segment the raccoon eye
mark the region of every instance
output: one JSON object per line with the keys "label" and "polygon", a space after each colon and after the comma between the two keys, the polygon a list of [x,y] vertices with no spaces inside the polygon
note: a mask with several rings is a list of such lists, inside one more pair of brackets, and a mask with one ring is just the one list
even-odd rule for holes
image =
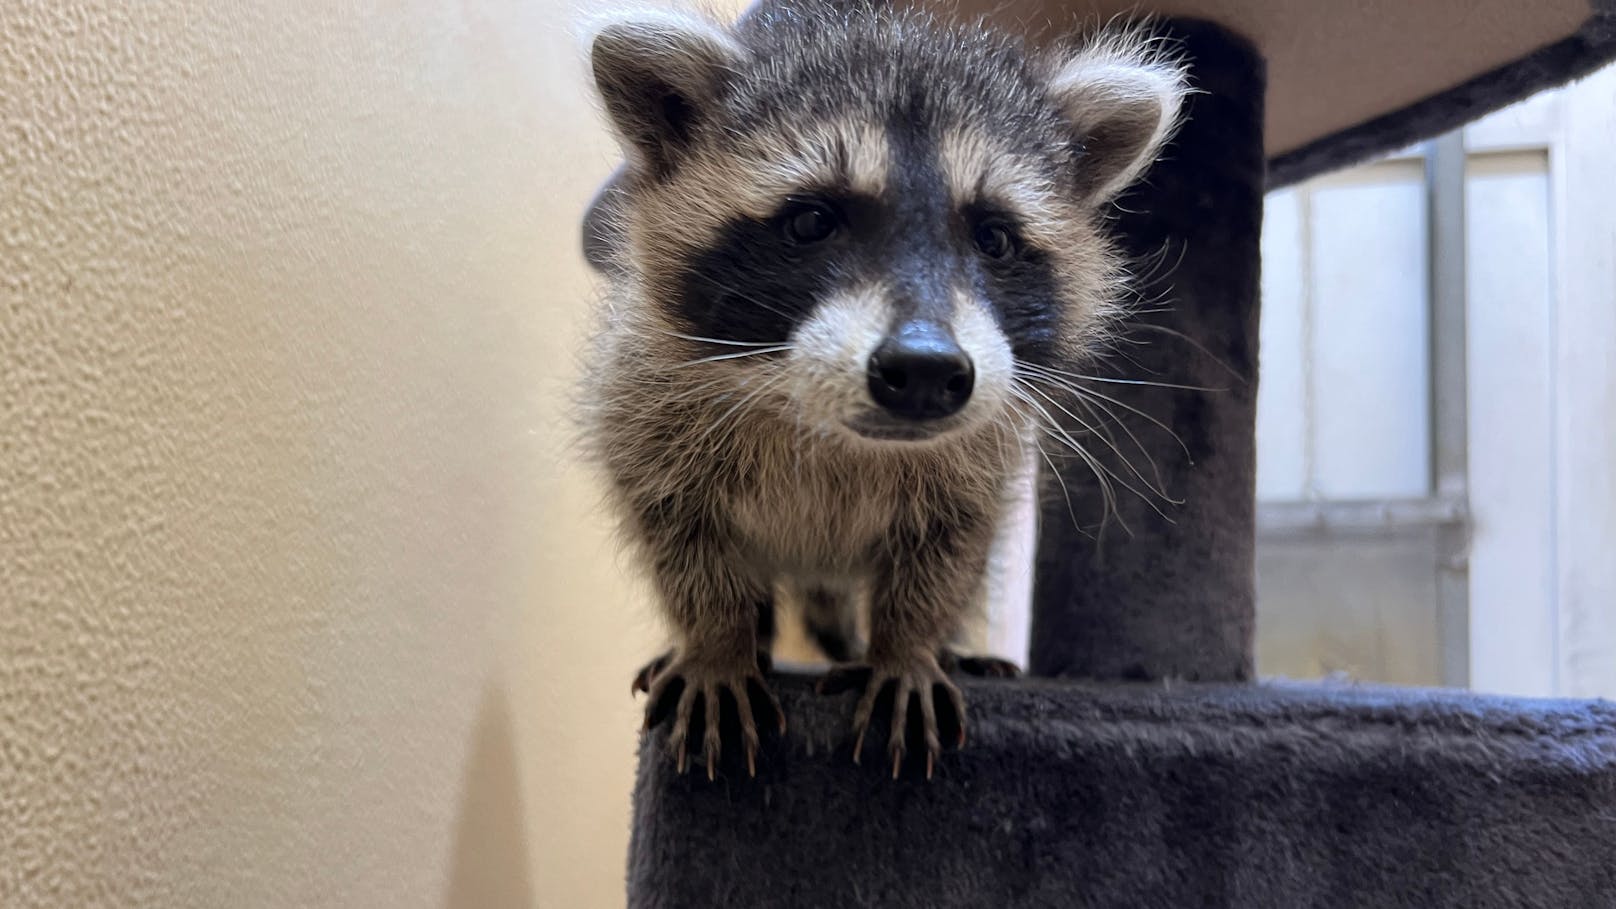
{"label": "raccoon eye", "polygon": [[815,201],[798,201],[791,204],[781,215],[781,226],[786,239],[797,245],[809,245],[825,241],[834,234],[838,226],[838,220],[835,212],[829,205]]}
{"label": "raccoon eye", "polygon": [[976,226],[973,231],[973,242],[981,253],[991,259],[1002,260],[1010,258],[1016,252],[1016,241],[1009,228],[1001,223],[993,221],[984,221]]}

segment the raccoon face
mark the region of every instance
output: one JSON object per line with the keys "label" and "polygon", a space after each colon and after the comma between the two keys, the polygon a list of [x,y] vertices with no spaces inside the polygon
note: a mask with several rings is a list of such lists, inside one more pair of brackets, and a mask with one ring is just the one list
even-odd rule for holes
{"label": "raccoon face", "polygon": [[1050,60],[1027,54],[1001,35],[946,29],[913,13],[817,9],[765,12],[733,28],[669,13],[638,13],[607,23],[593,39],[592,60],[597,85],[628,159],[624,209],[628,273],[645,316],[681,357],[704,368],[703,387],[736,396],[748,407],[767,408],[809,429],[882,444],[923,443],[1013,417],[1032,401],[1016,384],[1018,369],[1057,368],[1087,353],[1102,335],[1116,299],[1121,266],[1099,230],[1097,211],[1149,164],[1172,129],[1184,90],[1184,72],[1137,35],[1114,35]]}

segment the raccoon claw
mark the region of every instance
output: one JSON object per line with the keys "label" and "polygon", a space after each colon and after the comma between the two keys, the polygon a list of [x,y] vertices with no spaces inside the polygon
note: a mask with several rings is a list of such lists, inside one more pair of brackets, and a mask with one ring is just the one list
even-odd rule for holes
{"label": "raccoon claw", "polygon": [[734,754],[737,744],[744,754],[748,776],[756,777],[756,755],[760,748],[759,726],[785,732],[786,725],[783,710],[757,668],[744,665],[738,669],[682,660],[667,653],[640,672],[648,678],[648,700],[645,717],[646,730],[672,719],[667,743],[679,773],[686,773],[692,752],[699,748],[709,781],[716,778],[726,742],[730,745],[729,753]]}
{"label": "raccoon claw", "polygon": [[673,651],[670,650],[661,654],[640,668],[633,679],[631,686],[631,694],[644,693],[649,693],[653,681],[666,667],[673,657]]}
{"label": "raccoon claw", "polygon": [[974,677],[995,678],[1013,678],[1020,675],[1021,670],[1015,663],[1001,658],[989,656],[972,656],[959,653],[950,649],[943,649],[938,660],[946,672],[957,671]]}
{"label": "raccoon claw", "polygon": [[888,714],[887,749],[895,780],[900,777],[904,761],[911,754],[924,750],[926,779],[933,777],[936,759],[943,749],[943,740],[951,740],[957,748],[965,743],[965,708],[962,694],[933,657],[925,656],[902,662],[875,665],[851,664],[834,667],[818,682],[817,689],[823,695],[855,690],[862,692],[855,709],[853,727],[857,734],[852,751],[855,765],[862,760],[866,735],[873,721]]}

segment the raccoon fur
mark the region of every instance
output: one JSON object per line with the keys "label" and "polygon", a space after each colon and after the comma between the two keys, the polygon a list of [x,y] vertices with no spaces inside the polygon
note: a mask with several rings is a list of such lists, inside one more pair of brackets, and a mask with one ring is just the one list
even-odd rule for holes
{"label": "raccoon fur", "polygon": [[[857,761],[868,728],[883,726],[895,776],[909,754],[931,771],[942,747],[965,742],[965,704],[950,670],[1011,671],[1002,661],[958,659],[950,646],[983,579],[990,548],[1027,448],[1065,405],[1027,377],[1073,375],[1107,338],[1124,282],[1123,264],[1103,232],[1104,207],[1151,163],[1174,128],[1186,89],[1185,69],[1139,29],[1109,30],[1079,46],[1034,50],[991,28],[943,24],[924,13],[857,1],[762,6],[735,24],[658,8],[613,14],[594,28],[589,55],[597,91],[626,158],[616,228],[623,242],[608,276],[604,309],[586,373],[586,435],[626,537],[647,570],[675,641],[634,680],[647,693],[646,728],[671,721],[668,743],[681,770],[699,753],[711,777],[727,752],[754,774],[761,730],[784,729],[785,718],[765,678],[775,591],[792,591],[833,666],[821,690],[859,690],[852,723]],[[852,609],[867,608],[868,643],[857,641]]]}

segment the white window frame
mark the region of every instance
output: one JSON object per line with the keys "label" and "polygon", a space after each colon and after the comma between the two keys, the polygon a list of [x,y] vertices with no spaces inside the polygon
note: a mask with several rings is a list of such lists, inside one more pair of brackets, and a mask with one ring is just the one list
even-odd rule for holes
{"label": "white window frame", "polygon": [[[1462,132],[1468,157],[1533,152],[1547,155],[1552,268],[1546,343],[1553,416],[1551,437],[1542,440],[1543,457],[1522,469],[1544,471],[1554,502],[1530,529],[1512,525],[1511,531],[1547,534],[1552,541],[1548,577],[1526,601],[1493,597],[1480,588],[1471,595],[1469,626],[1471,686],[1507,694],[1616,697],[1616,156],[1616,67],[1608,67],[1576,84],[1540,95],[1469,126]],[[1508,558],[1506,551],[1488,555],[1485,523],[1479,528],[1473,557]],[[1476,500],[1473,508],[1485,515],[1490,503]],[[1472,368],[1509,368],[1508,364],[1473,364]]]}

